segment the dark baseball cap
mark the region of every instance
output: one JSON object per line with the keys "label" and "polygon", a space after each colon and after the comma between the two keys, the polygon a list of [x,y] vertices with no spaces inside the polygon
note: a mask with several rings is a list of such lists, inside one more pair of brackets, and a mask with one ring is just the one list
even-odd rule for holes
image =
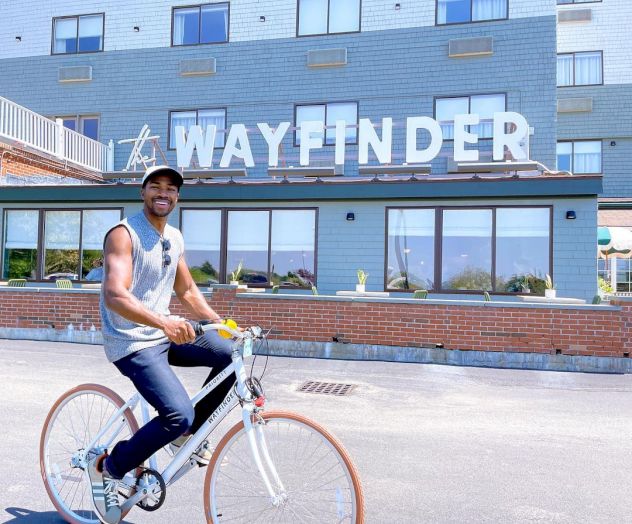
{"label": "dark baseball cap", "polygon": [[152,166],[147,169],[142,179],[142,187],[144,187],[150,178],[157,176],[163,175],[170,176],[177,186],[180,187],[182,186],[184,181],[181,173],[174,169],[168,166],[164,165],[155,165],[157,166]]}

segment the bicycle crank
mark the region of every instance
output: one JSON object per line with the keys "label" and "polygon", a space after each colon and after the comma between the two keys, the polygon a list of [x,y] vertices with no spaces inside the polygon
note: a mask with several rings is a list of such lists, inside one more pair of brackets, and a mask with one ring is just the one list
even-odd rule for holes
{"label": "bicycle crank", "polygon": [[143,468],[141,472],[137,477],[136,482],[136,491],[141,492],[143,496],[140,501],[135,504],[146,511],[154,511],[160,508],[164,502],[166,497],[166,485],[163,478],[157,471],[147,468]]}

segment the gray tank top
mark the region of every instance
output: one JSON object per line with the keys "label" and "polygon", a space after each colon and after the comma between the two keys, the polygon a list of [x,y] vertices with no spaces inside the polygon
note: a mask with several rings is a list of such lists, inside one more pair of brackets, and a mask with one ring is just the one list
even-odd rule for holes
{"label": "gray tank top", "polygon": [[[162,237],[141,211],[140,213],[123,220],[111,229],[121,226],[125,227],[130,234],[132,245],[132,282],[129,291],[149,310],[164,315],[169,315],[169,306],[172,295],[178,261],[184,252],[184,240],[179,230],[167,224]],[[169,343],[162,330],[133,322],[108,309],[105,305],[102,289],[100,300],[100,309],[105,352],[109,361],[113,362],[141,349]],[[169,241],[170,247],[167,252],[171,259],[171,263],[164,267],[163,239]]]}

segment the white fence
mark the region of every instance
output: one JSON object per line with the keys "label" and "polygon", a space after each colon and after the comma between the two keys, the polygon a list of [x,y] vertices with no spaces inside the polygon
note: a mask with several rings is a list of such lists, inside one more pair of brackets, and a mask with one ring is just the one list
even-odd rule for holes
{"label": "white fence", "polygon": [[0,138],[4,138],[21,143],[34,149],[55,156],[60,160],[70,162],[80,167],[93,171],[101,172],[108,171],[108,146],[87,137],[64,127],[61,119],[54,121],[27,109],[0,96]]}

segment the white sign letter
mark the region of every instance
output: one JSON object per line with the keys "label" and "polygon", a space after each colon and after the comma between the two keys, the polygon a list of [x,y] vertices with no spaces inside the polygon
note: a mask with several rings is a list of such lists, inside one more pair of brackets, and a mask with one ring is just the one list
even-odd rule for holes
{"label": "white sign letter", "polygon": [[269,160],[268,165],[271,167],[275,167],[278,165],[279,147],[286,133],[290,126],[290,122],[281,122],[274,132],[267,123],[258,123],[257,125],[268,145],[269,151]]}
{"label": "white sign letter", "polygon": [[456,114],[454,120],[454,162],[477,162],[479,159],[479,151],[475,149],[473,150],[465,150],[465,143],[478,144],[478,135],[466,131],[465,127],[471,125],[477,125],[480,119],[478,114]]}
{"label": "white sign letter", "polygon": [[[435,158],[440,152],[443,142],[442,130],[439,124],[431,118],[427,117],[407,117],[406,160],[407,163],[424,163],[429,162]],[[430,143],[427,149],[421,151],[417,150],[417,130],[424,129],[428,131],[430,135]]]}
{"label": "white sign letter", "polygon": [[[322,148],[323,142],[324,123],[321,121],[305,121],[300,123],[300,166],[309,166],[309,153],[311,149],[315,149]],[[310,136],[313,134],[318,134],[321,136],[314,137]]]}
{"label": "white sign letter", "polygon": [[177,167],[186,168],[190,166],[194,150],[197,149],[198,160],[200,167],[211,167],[216,133],[216,125],[208,125],[206,129],[206,133],[203,133],[200,125],[194,125],[189,128],[188,136],[185,136],[185,130],[184,126],[175,126],[176,143]]}
{"label": "white sign letter", "polygon": [[371,145],[380,164],[391,164],[392,142],[392,118],[382,118],[382,140],[379,139],[370,119],[360,119],[359,124],[359,164],[368,164],[368,146]]}
{"label": "white sign letter", "polygon": [[337,120],[335,124],[335,165],[344,165],[345,161],[346,141],[346,121],[342,120]]}
{"label": "white sign letter", "polygon": [[[246,167],[254,167],[254,162],[250,146],[246,128],[244,124],[233,124],[230,129],[227,139],[226,145],[220,161],[220,168],[228,168],[231,160],[233,156],[243,159]],[[238,142],[241,147],[237,148]]]}
{"label": "white sign letter", "polygon": [[[515,160],[527,160],[529,157],[528,147],[523,147],[520,142],[525,141],[528,145],[529,131],[529,127],[527,121],[521,114],[514,112],[498,112],[493,114],[493,161],[504,161],[504,148],[507,147]],[[506,124],[511,124],[512,132],[508,133],[505,132]]]}

